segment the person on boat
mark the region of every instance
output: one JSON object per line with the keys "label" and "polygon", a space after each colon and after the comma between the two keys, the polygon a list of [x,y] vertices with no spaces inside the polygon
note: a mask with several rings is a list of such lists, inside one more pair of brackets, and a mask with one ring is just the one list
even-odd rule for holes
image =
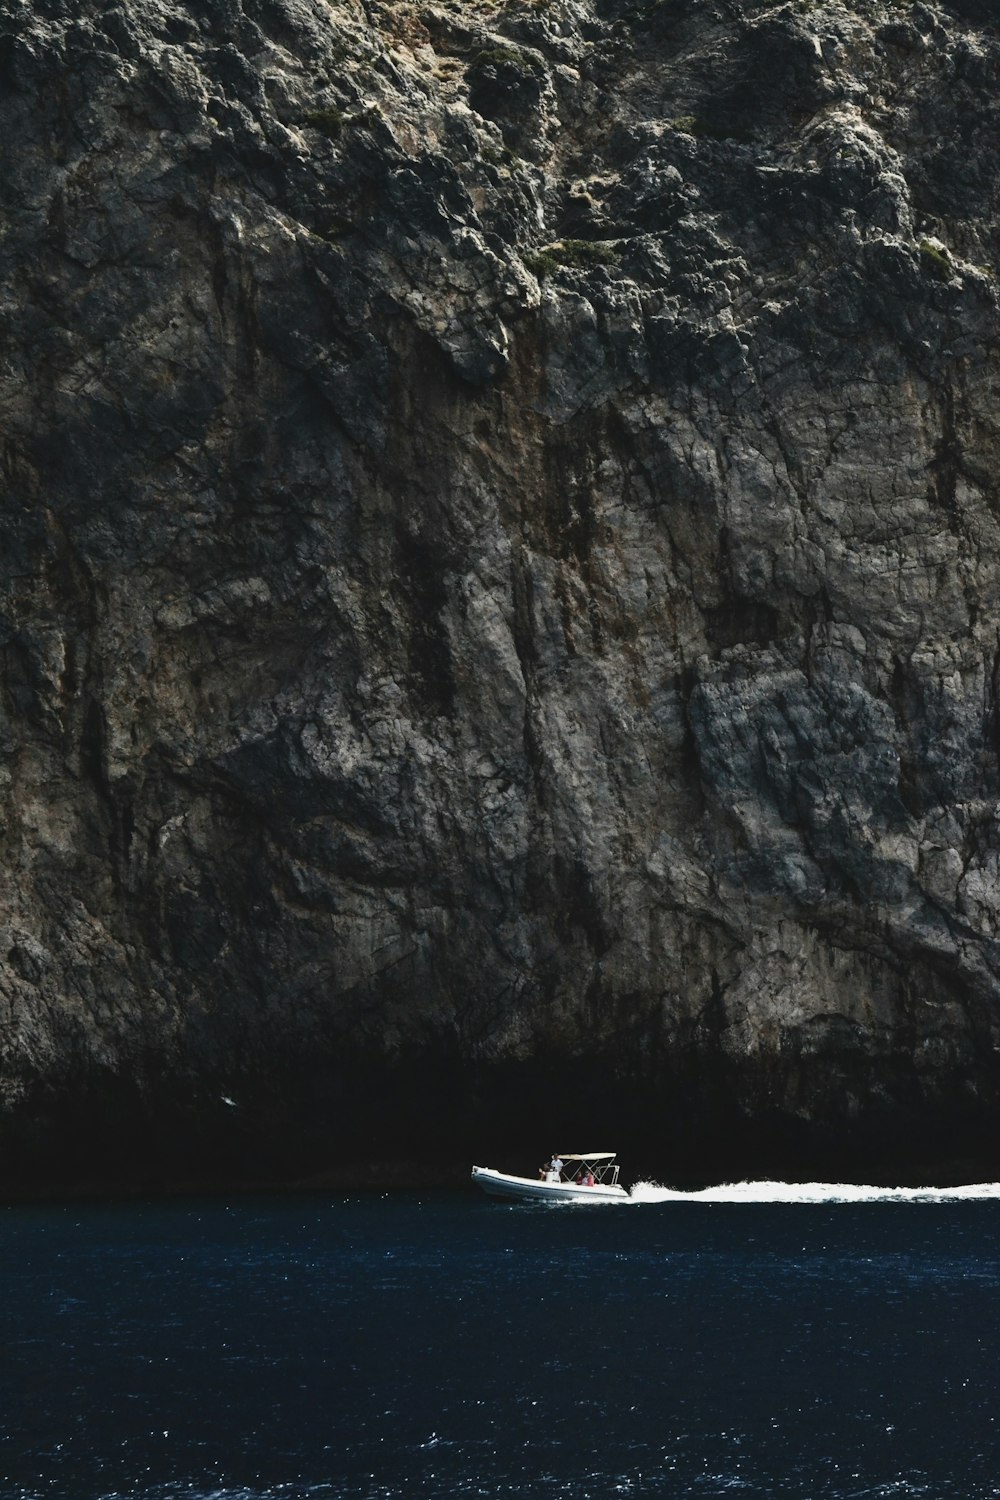
{"label": "person on boat", "polygon": [[564,1164],[558,1153],[553,1153],[548,1165],[545,1175],[545,1180],[549,1182],[560,1182]]}

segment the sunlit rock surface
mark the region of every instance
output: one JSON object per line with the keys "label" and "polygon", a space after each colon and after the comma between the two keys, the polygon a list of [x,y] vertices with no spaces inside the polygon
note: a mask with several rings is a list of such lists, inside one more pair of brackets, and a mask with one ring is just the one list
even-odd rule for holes
{"label": "sunlit rock surface", "polygon": [[456,1158],[537,1140],[539,1149],[641,1142],[651,1164],[718,1175],[831,1160],[888,1175],[993,1163],[1000,1113],[1000,610],[1000,176],[1000,33],[990,4],[851,0],[356,4],[308,0],[2,1],[0,33],[3,699],[0,936],[2,1175],[10,1184],[123,1176],[296,1175],[341,1158]]}

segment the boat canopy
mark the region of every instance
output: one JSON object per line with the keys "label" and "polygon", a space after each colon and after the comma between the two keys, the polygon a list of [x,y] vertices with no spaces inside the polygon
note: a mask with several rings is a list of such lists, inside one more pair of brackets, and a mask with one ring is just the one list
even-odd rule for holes
{"label": "boat canopy", "polygon": [[565,1161],[587,1161],[610,1160],[614,1158],[616,1154],[615,1152],[600,1151],[598,1152],[576,1153],[560,1153],[561,1159]]}

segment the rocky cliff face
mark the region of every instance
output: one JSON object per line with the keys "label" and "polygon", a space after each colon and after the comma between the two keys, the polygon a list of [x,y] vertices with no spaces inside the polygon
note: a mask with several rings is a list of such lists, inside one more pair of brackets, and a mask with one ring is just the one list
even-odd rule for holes
{"label": "rocky cliff face", "polygon": [[1000,313],[1000,31],[987,1],[473,0],[445,3],[303,0],[2,0],[2,680],[0,925],[5,1180],[152,1171],[299,1171],[331,1156],[456,1155],[565,1128],[643,1140],[655,1165],[727,1173],[831,1160],[892,1173],[963,1155],[990,1165],[1000,1110]]}

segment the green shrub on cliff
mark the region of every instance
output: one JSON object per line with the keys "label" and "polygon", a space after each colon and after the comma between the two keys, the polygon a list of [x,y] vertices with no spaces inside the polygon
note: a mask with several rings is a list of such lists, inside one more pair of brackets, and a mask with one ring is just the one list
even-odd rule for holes
{"label": "green shrub on cliff", "polygon": [[946,281],[950,280],[955,272],[951,257],[947,249],[928,239],[922,239],[919,244],[919,250],[923,267],[940,279]]}
{"label": "green shrub on cliff", "polygon": [[337,140],[342,132],[345,121],[343,113],[335,104],[308,111],[303,118],[305,124],[324,133],[332,140]]}
{"label": "green shrub on cliff", "polygon": [[620,251],[617,246],[608,243],[569,239],[555,242],[541,250],[525,255],[524,260],[527,267],[540,279],[552,274],[560,268],[588,270],[598,266],[615,264],[620,258]]}
{"label": "green shrub on cliff", "polygon": [[539,73],[541,69],[537,59],[530,55],[509,47],[501,46],[479,52],[469,64],[469,72],[477,72],[489,67],[495,70],[512,67],[523,73]]}
{"label": "green shrub on cliff", "polygon": [[554,274],[560,267],[560,262],[551,251],[545,250],[525,254],[523,258],[525,266],[539,279],[543,279],[548,276]]}

